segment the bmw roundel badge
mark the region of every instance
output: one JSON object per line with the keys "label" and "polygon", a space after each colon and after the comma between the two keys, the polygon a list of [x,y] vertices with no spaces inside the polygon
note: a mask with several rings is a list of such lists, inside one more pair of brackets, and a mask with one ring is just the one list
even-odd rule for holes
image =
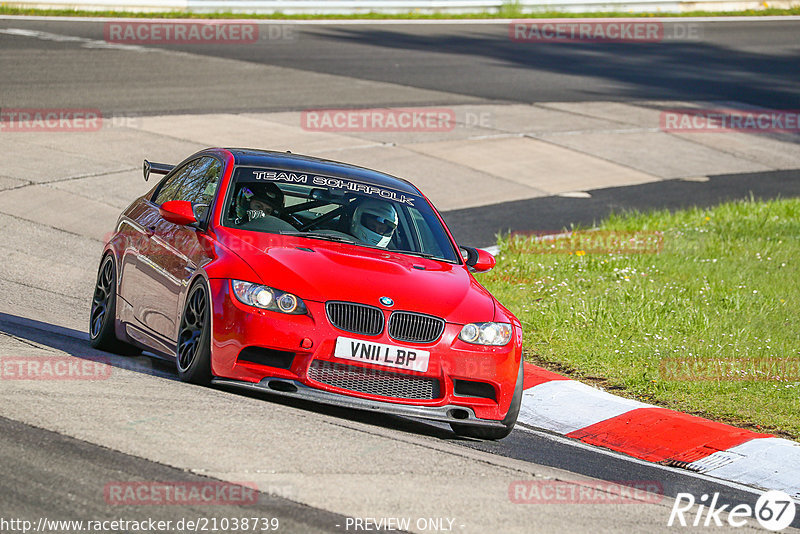
{"label": "bmw roundel badge", "polygon": [[384,296],[379,299],[380,303],[387,307],[390,307],[394,305],[394,300],[388,297]]}

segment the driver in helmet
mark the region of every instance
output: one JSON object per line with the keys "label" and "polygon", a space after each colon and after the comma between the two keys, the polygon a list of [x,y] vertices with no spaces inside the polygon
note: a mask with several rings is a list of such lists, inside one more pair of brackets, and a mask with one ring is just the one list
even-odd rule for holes
{"label": "driver in helmet", "polygon": [[284,200],[284,195],[278,186],[271,182],[257,183],[246,184],[241,188],[237,194],[235,205],[236,219],[235,223],[240,224],[251,221],[258,218],[269,216],[279,216],[280,212],[283,208]]}
{"label": "driver in helmet", "polygon": [[398,215],[392,204],[386,201],[374,199],[369,199],[362,202],[355,208],[351,222],[351,234],[365,243],[385,248],[389,243],[398,224]]}

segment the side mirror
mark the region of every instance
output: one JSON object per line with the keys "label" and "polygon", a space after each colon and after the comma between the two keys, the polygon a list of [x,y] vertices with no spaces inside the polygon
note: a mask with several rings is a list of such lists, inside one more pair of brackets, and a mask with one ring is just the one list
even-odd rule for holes
{"label": "side mirror", "polygon": [[468,267],[477,272],[486,272],[492,269],[496,265],[496,261],[493,255],[486,251],[481,249],[477,249],[470,247],[460,247],[462,251],[462,254]]}
{"label": "side mirror", "polygon": [[165,220],[178,225],[187,225],[196,224],[197,220],[193,211],[192,204],[187,201],[169,201],[163,203],[159,209],[159,213]]}

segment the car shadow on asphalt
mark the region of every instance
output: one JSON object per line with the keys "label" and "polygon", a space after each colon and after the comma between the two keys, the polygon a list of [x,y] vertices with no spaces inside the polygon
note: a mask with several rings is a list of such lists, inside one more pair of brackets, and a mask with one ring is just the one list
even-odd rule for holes
{"label": "car shadow on asphalt", "polygon": [[589,190],[587,198],[575,198],[556,196],[541,197],[465,209],[446,211],[442,215],[457,242],[477,246],[489,246],[497,243],[497,236],[517,232],[555,233],[575,228],[590,228],[610,215],[634,211],[675,210],[697,207],[711,207],[723,202],[753,198],[759,200],[800,197],[800,170],[777,171],[718,175],[691,180],[675,179],[630,186],[623,186]]}
{"label": "car shadow on asphalt", "polygon": [[[361,47],[392,49],[403,52],[406,62],[416,54],[435,50],[438,57],[453,56],[455,65],[465,65],[465,59],[478,63],[494,75],[512,77],[514,72],[522,83],[510,78],[503,81],[515,88],[515,94],[500,90],[496,79],[488,85],[480,80],[460,84],[457,89],[460,93],[483,98],[533,100],[541,90],[534,77],[538,73],[582,77],[583,92],[565,91],[564,99],[571,100],[582,97],[597,100],[725,100],[745,102],[757,106],[792,109],[798,105],[798,93],[791,88],[797,79],[797,53],[774,53],[766,48],[745,50],[726,44],[720,31],[707,24],[674,21],[663,25],[663,35],[657,39],[619,42],[598,40],[527,38],[518,39],[508,33],[517,29],[512,26],[496,25],[462,31],[458,34],[439,32],[410,33],[407,29],[371,25],[305,28],[304,32],[329,41],[338,49],[339,42]],[[348,74],[383,82],[398,83],[439,91],[450,89],[453,84],[446,76],[424,78],[396,64],[394,69],[352,69]],[[314,70],[342,75],[343,61],[315,61]],[[677,25],[693,33],[678,39]],[[287,60],[269,59],[272,63],[290,66]]]}
{"label": "car shadow on asphalt", "polygon": [[[11,338],[29,347],[28,351],[38,349],[48,352],[56,351],[81,359],[100,362],[117,369],[122,369],[173,380],[178,380],[173,363],[149,354],[134,356],[122,356],[94,349],[89,344],[88,333],[45,322],[0,312],[0,334]],[[13,354],[4,354],[4,356],[17,356]]]}
{"label": "car shadow on asphalt", "polygon": [[[25,350],[64,353],[77,358],[103,363],[117,369],[121,369],[174,381],[180,381],[173,362],[148,353],[137,356],[122,356],[94,349],[89,344],[88,333],[36,320],[0,312],[0,336],[5,336],[27,346]],[[457,437],[449,428],[426,421],[385,414],[319,404],[301,399],[289,398],[269,393],[221,386],[211,386],[216,389],[232,394],[252,398],[346,420],[413,434],[448,440],[461,440],[466,438]],[[0,359],[17,354],[0,354]]]}

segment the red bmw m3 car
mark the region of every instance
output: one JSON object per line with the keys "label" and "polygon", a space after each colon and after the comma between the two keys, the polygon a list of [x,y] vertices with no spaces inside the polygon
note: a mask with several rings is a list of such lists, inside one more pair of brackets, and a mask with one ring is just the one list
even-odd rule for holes
{"label": "red bmw m3 car", "polygon": [[496,262],[488,252],[457,245],[438,212],[420,191],[406,180],[356,166],[293,154],[257,150],[213,148],[196,153],[177,165],[144,162],[144,176],[165,175],[147,194],[137,199],[123,212],[103,252],[92,302],[89,331],[93,347],[121,354],[145,350],[175,360],[180,379],[191,383],[236,386],[350,408],[448,422],[457,435],[496,440],[508,436],[517,420],[523,390],[522,331],[519,321],[476,281],[472,273],[490,270]]}

